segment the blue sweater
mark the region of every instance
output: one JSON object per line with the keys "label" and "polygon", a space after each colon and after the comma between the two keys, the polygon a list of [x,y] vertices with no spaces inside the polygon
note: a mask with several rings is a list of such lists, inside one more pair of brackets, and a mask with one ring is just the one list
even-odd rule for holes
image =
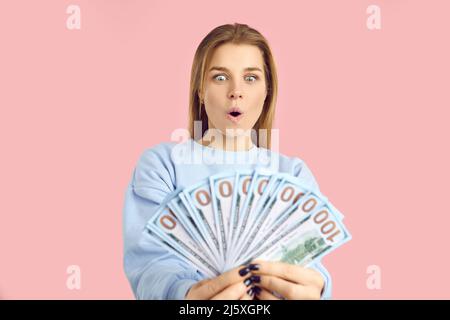
{"label": "blue sweater", "polygon": [[[204,278],[202,273],[155,242],[145,230],[146,223],[167,195],[179,187],[184,188],[212,175],[228,170],[251,169],[258,167],[264,167],[276,172],[286,172],[298,177],[304,183],[308,184],[315,192],[320,193],[318,185],[311,171],[301,159],[294,157],[289,157],[267,149],[254,146],[249,151],[227,151],[204,146],[190,139],[183,143],[165,142],[157,145],[144,151],[133,171],[131,179],[126,191],[123,213],[124,262],[124,269],[136,299],[183,299],[191,285]],[[322,299],[331,299],[331,279],[329,274],[319,261],[311,267],[322,273],[325,281],[325,285],[322,295]]]}

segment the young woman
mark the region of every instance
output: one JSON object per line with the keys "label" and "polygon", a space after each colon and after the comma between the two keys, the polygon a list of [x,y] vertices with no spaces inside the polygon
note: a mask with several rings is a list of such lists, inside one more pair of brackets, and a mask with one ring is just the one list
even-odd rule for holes
{"label": "young woman", "polygon": [[[258,31],[243,24],[218,26],[203,39],[196,51],[191,72],[189,138],[182,143],[161,143],[144,151],[137,164],[127,190],[124,209],[124,269],[137,299],[318,299],[331,298],[331,278],[320,262],[309,268],[280,262],[258,261],[229,270],[214,278],[207,279],[197,270],[153,241],[144,228],[147,222],[167,195],[179,187],[187,187],[213,174],[232,169],[253,169],[257,167],[268,167],[279,172],[286,172],[296,176],[320,194],[316,180],[304,161],[296,157],[289,157],[271,150],[271,132],[277,93],[277,75],[272,53],[266,40]],[[209,158],[204,162],[206,153]],[[179,153],[181,149],[189,151]]]}

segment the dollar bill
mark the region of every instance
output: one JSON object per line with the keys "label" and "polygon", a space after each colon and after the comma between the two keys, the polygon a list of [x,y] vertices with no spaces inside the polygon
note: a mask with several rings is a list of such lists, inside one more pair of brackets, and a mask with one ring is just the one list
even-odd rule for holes
{"label": "dollar bill", "polygon": [[212,277],[255,258],[306,265],[322,257],[351,239],[351,235],[343,224],[343,215],[318,189],[287,173],[272,172],[264,168],[250,170],[228,171],[211,176],[183,189],[178,189],[167,197],[156,213],[147,224],[149,234],[167,248],[185,260],[189,261],[203,274]]}
{"label": "dollar bill", "polygon": [[214,250],[218,261],[220,261],[220,265],[224,266],[225,259],[222,246],[223,242],[222,235],[219,231],[220,225],[219,218],[213,208],[213,200],[211,194],[211,188],[209,179],[205,179],[200,182],[184,189],[180,196],[186,207],[191,209],[192,216],[196,217],[199,227],[202,232],[204,238]]}
{"label": "dollar bill", "polygon": [[172,210],[168,206],[166,201],[159,208],[152,218],[147,222],[147,228],[153,236],[159,238],[164,246],[170,249],[180,257],[195,264],[195,266],[205,274],[213,277],[220,273],[213,265],[210,259],[198,245],[197,241],[190,236]]}

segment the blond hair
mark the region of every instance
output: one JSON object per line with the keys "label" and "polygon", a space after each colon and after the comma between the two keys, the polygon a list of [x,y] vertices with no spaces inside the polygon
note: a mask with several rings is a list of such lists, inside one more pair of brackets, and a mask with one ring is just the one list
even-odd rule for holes
{"label": "blond hair", "polygon": [[[227,43],[256,45],[261,51],[263,56],[265,77],[267,88],[267,94],[261,114],[253,128],[256,132],[257,139],[256,146],[270,149],[271,145],[271,132],[277,95],[277,88],[278,82],[276,68],[271,50],[267,41],[261,33],[245,24],[233,23],[219,26],[209,32],[199,45],[195,53],[191,71],[190,90],[189,113],[189,130],[191,137],[194,137],[194,121],[201,121],[202,127],[201,137],[208,129],[208,118],[204,106],[201,102],[198,94],[203,91],[206,69],[211,58],[214,50],[221,45]],[[267,133],[266,139],[260,139],[260,129],[266,129]]]}

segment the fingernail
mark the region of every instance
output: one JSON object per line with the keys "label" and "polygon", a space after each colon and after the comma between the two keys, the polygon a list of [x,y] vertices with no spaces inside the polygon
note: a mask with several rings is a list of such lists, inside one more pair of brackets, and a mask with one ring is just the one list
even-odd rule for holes
{"label": "fingernail", "polygon": [[249,269],[253,271],[258,270],[259,270],[260,266],[259,264],[250,264],[248,267]]}
{"label": "fingernail", "polygon": [[244,276],[248,274],[250,271],[248,267],[246,267],[239,270],[239,272],[240,276]]}
{"label": "fingernail", "polygon": [[259,275],[254,275],[250,277],[251,281],[251,282],[256,283],[260,283],[260,279],[261,280]]}
{"label": "fingernail", "polygon": [[253,296],[254,292],[252,288],[251,287],[248,291],[247,289],[247,293],[249,296]]}
{"label": "fingernail", "polygon": [[252,279],[251,278],[253,277],[250,277],[246,279],[245,278],[244,283],[247,287],[248,286],[252,283]]}
{"label": "fingernail", "polygon": [[261,288],[257,286],[255,286],[254,288],[253,286],[253,291],[255,295],[257,295],[261,292]]}

